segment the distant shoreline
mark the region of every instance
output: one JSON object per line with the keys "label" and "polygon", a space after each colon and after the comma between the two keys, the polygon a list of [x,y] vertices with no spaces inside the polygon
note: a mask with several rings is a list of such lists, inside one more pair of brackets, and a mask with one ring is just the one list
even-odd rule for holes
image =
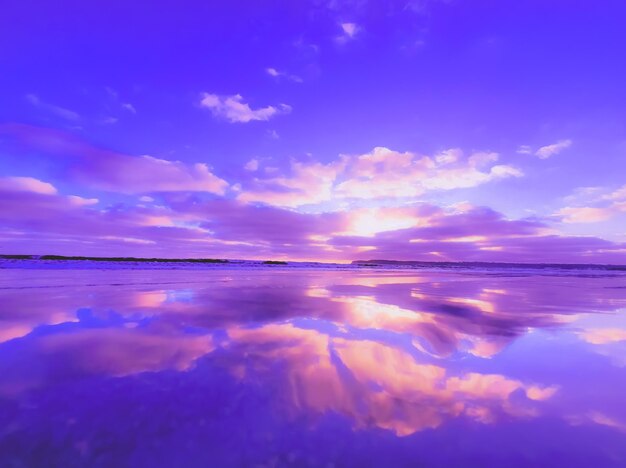
{"label": "distant shoreline", "polygon": [[505,262],[443,262],[421,261],[377,260],[356,260],[352,262],[353,265],[382,266],[412,266],[416,268],[430,268],[434,267],[449,268],[533,268],[540,269],[545,268],[568,269],[594,269],[617,270],[626,270],[626,265],[608,264],[584,264],[574,263],[570,264],[556,263],[527,263]]}
{"label": "distant shoreline", "polygon": [[0,260],[38,262],[65,264],[76,262],[80,264],[86,264],[90,262],[124,264],[184,264],[194,265],[203,264],[207,265],[242,266],[276,266],[346,268],[417,269],[471,270],[480,269],[527,269],[540,270],[544,269],[626,271],[626,265],[598,264],[527,263],[501,262],[435,262],[421,261],[375,260],[356,260],[347,264],[327,262],[313,262],[270,260],[219,259],[215,258],[169,258],[147,257],[107,257],[85,256],[37,255],[15,254],[0,254]]}

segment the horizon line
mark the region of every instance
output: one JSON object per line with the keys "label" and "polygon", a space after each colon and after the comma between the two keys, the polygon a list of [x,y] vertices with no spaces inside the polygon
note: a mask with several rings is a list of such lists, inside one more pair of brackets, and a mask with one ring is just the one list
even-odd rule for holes
{"label": "horizon line", "polygon": [[359,259],[345,262],[333,261],[271,259],[214,258],[210,257],[155,257],[101,256],[81,255],[73,256],[50,254],[0,254],[0,260],[33,260],[56,261],[96,261],[125,262],[140,261],[144,262],[203,263],[211,263],[220,264],[234,262],[256,262],[270,264],[305,263],[312,263],[332,265],[359,265],[372,264],[366,266],[405,265],[472,265],[491,266],[512,265],[566,267],[615,267],[626,268],[626,264],[602,263],[569,263],[547,262],[522,262],[504,261],[500,262],[480,261],[439,261],[417,260],[374,259],[364,260]]}

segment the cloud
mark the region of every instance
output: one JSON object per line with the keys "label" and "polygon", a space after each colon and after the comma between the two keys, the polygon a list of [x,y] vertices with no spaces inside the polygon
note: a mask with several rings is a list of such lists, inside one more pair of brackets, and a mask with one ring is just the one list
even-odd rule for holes
{"label": "cloud", "polygon": [[[555,234],[545,223],[532,219],[508,220],[502,214],[485,207],[471,207],[462,212],[449,211],[430,205],[417,205],[415,209],[416,221],[414,227],[381,232],[369,237],[363,231],[359,236],[337,233],[327,242],[354,259],[387,259],[433,261],[467,261],[565,263],[620,263],[626,261],[626,244],[607,241],[596,237],[559,236]],[[367,252],[358,252],[360,246],[368,246]],[[410,212],[407,208],[403,215],[408,216]]]}
{"label": "cloud", "polygon": [[247,123],[251,121],[266,121],[278,114],[285,114],[291,112],[291,107],[286,104],[280,104],[277,106],[268,106],[256,109],[252,109],[248,103],[244,102],[242,95],[225,96],[221,96],[214,94],[205,93],[202,95],[201,106],[210,109],[214,116],[225,119],[233,123]]}
{"label": "cloud", "polygon": [[257,170],[259,166],[259,161],[256,159],[250,159],[244,166],[244,168],[245,170],[253,172]]}
{"label": "cloud", "polygon": [[[1,365],[2,375],[10,376],[0,381],[0,392],[3,396],[14,395],[23,390],[48,385],[53,381],[62,381],[70,376],[126,376],[144,372],[153,372],[173,369],[180,372],[189,370],[199,358],[213,351],[215,346],[210,336],[169,335],[151,333],[141,329],[109,328],[88,328],[68,327],[69,331],[62,333],[57,332],[44,335],[26,335],[19,345],[22,351],[19,355],[3,361]],[[42,367],[23,365],[30,359],[36,360]],[[48,373],[41,370],[48,369]]]}
{"label": "cloud", "polygon": [[2,251],[8,253],[22,252],[38,254],[147,256],[168,257],[268,258],[297,258],[313,260],[334,259],[338,253],[316,239],[327,233],[341,230],[343,221],[340,215],[330,214],[308,215],[270,207],[258,207],[227,200],[200,202],[193,197],[164,199],[165,206],[145,205],[130,206],[119,204],[98,209],[92,205],[92,200],[68,196],[6,190],[0,192],[0,243]]}
{"label": "cloud", "polygon": [[607,208],[581,207],[565,207],[556,212],[556,215],[562,217],[563,222],[568,223],[590,223],[604,221],[610,218],[613,214],[611,210]]}
{"label": "cloud", "polygon": [[153,247],[152,253],[164,256],[172,255],[174,245],[180,255],[186,243],[203,235],[192,229],[182,229],[175,226],[173,220],[184,224],[185,217],[162,207],[129,207],[122,205],[100,208],[94,206],[99,200],[72,195],[46,194],[9,189],[0,186],[0,236],[3,252],[25,252],[39,254],[56,253],[68,255],[84,254],[89,255],[132,255],[137,253],[139,248]]}
{"label": "cloud", "polygon": [[25,97],[28,102],[34,106],[39,108],[70,121],[76,121],[80,120],[80,115],[77,113],[71,110],[42,101],[37,95],[31,94],[27,94]]}
{"label": "cloud", "polygon": [[136,109],[132,104],[128,103],[122,103],[121,106],[124,109],[134,114],[138,113],[137,112]]}
{"label": "cloud", "polygon": [[0,180],[0,191],[28,192],[47,195],[53,195],[57,193],[57,189],[51,184],[32,177],[2,177]]}
{"label": "cloud", "polygon": [[[558,210],[554,215],[561,218],[564,223],[591,223],[604,221],[626,212],[626,185],[606,194],[606,189],[595,187],[582,187],[575,190],[574,194],[565,198],[566,201],[572,202],[581,206],[567,206]],[[600,194],[604,190],[605,194]]]}
{"label": "cloud", "polygon": [[[355,429],[378,428],[392,432],[399,436],[405,436],[430,428],[435,428],[458,417],[465,417],[480,423],[491,423],[499,418],[526,417],[538,414],[527,409],[527,405],[548,399],[557,391],[557,387],[548,387],[527,383],[496,374],[464,373],[454,376],[441,366],[423,362],[405,350],[389,345],[367,340],[357,340],[330,336],[316,330],[299,328],[289,323],[268,324],[252,329],[232,327],[227,330],[231,351],[253,357],[242,370],[258,376],[272,368],[267,363],[280,359],[286,382],[298,382],[291,392],[285,392],[285,404],[320,413],[330,412],[344,415],[352,421]],[[515,395],[525,394],[528,401],[520,401]]]}
{"label": "cloud", "polygon": [[[521,175],[516,168],[498,163],[498,154],[487,152],[466,153],[454,148],[429,156],[378,147],[365,154],[341,155],[333,161],[293,160],[285,170],[277,169],[268,159],[249,161],[239,190],[226,191],[232,185],[213,174],[204,163],[191,164],[145,156],[133,156],[97,148],[67,133],[22,125],[4,125],[0,131],[21,141],[28,149],[52,157],[60,175],[91,188],[136,195],[109,207],[90,194],[61,194],[49,181],[17,176],[0,178],[0,245],[5,252],[112,255],[254,258],[278,258],[308,260],[348,260],[374,258],[433,261],[488,261],[596,263],[626,263],[626,244],[585,236],[560,236],[547,222],[536,219],[509,219],[492,209],[460,203],[444,207],[416,202],[422,194],[468,187]],[[607,192],[594,192],[598,205],[587,208],[609,209],[613,213],[626,212],[626,190],[622,187]],[[568,210],[559,216],[586,220],[604,211]]]}
{"label": "cloud", "polygon": [[405,3],[404,10],[409,11],[415,14],[420,15],[424,15],[428,13],[429,9],[433,4],[440,3],[446,4],[452,2],[452,0],[410,0]]}
{"label": "cloud", "polygon": [[91,185],[104,190],[129,194],[184,191],[205,192],[219,194],[224,194],[228,185],[226,181],[214,175],[206,164],[202,163],[188,164],[178,161],[172,161],[146,156],[136,157],[118,154],[107,159],[93,158],[85,161],[79,166],[72,169],[78,179],[83,180]]}
{"label": "cloud", "polygon": [[100,202],[97,198],[86,198],[74,195],[68,195],[67,198],[71,204],[79,206],[85,206],[94,205]]}
{"label": "cloud", "polygon": [[347,42],[353,40],[360,31],[359,26],[352,22],[344,22],[339,24],[342,34],[336,37],[336,41],[342,44]]}
{"label": "cloud", "polygon": [[589,343],[599,345],[623,341],[626,341],[626,329],[616,328],[595,328],[591,329],[588,329],[580,333],[581,338]]}
{"label": "cloud", "polygon": [[564,140],[561,140],[556,143],[544,146],[539,148],[534,154],[541,159],[546,159],[550,157],[559,153],[572,145],[572,141],[568,139]]}
{"label": "cloud", "polygon": [[130,103],[121,101],[118,92],[112,88],[107,86],[105,90],[112,101],[117,105],[123,109],[134,114],[138,113],[137,112],[134,106]]}
{"label": "cloud", "polygon": [[[11,240],[20,240],[24,243],[20,250],[31,250],[42,246],[33,245],[32,238],[33,234],[44,240],[44,244],[52,239],[56,239],[74,235],[94,240],[97,233],[120,229],[124,230],[123,226],[112,219],[105,219],[107,215],[93,206],[100,202],[96,199],[83,197],[75,195],[61,195],[49,183],[33,179],[29,181],[27,185],[22,184],[6,183],[6,179],[21,179],[19,178],[4,178],[0,183],[0,234],[6,247]],[[111,221],[115,225],[107,225]]]}
{"label": "cloud", "polygon": [[428,191],[445,190],[474,187],[495,180],[523,176],[522,172],[513,166],[493,164],[499,159],[496,153],[475,152],[466,158],[460,149],[446,150],[432,157],[419,155],[409,152],[399,152],[383,147],[376,147],[371,152],[360,155],[341,155],[334,161],[326,164],[312,160],[307,162],[291,161],[289,174],[271,175],[265,178],[259,177],[240,196],[240,200],[250,202],[261,202],[280,206],[293,207],[346,200],[365,200],[401,198],[413,199]]}
{"label": "cloud", "polygon": [[324,202],[332,198],[333,185],[342,165],[341,162],[328,164],[316,163],[303,163],[292,160],[291,167],[291,176],[285,176],[281,175],[264,179],[255,179],[256,188],[244,191],[238,196],[239,200],[246,202],[261,202],[271,205],[293,207]]}
{"label": "cloud", "polygon": [[626,201],[626,185],[623,185],[623,186],[610,193],[604,197],[603,198],[617,202],[622,202]]}
{"label": "cloud", "polygon": [[299,76],[290,74],[286,72],[280,71],[271,67],[264,69],[268,75],[278,79],[284,78],[290,81],[297,83],[302,83],[303,79]]}
{"label": "cloud", "polygon": [[536,220],[508,220],[501,214],[484,207],[460,207],[445,209],[424,203],[401,207],[366,208],[342,212],[324,213],[301,213],[276,207],[252,205],[232,200],[218,199],[203,201],[191,194],[162,193],[160,204],[96,206],[98,200],[56,193],[38,193],[0,184],[0,244],[5,253],[23,252],[36,254],[95,255],[243,258],[259,259],[276,258],[326,261],[377,258],[432,261],[494,261],[588,263],[626,263],[626,245],[591,237],[570,237],[551,234],[548,226]]}
{"label": "cloud", "polygon": [[347,221],[343,231],[338,233],[334,233],[335,235],[358,236],[366,236],[370,237],[376,234],[383,232],[405,229],[428,225],[432,222],[432,217],[437,215],[439,211],[428,205],[422,204],[422,205],[403,207],[390,207],[362,208],[351,210],[345,214]]}
{"label": "cloud", "polygon": [[12,135],[29,146],[58,157],[61,163],[67,163],[67,174],[76,180],[92,187],[104,190],[128,194],[137,194],[155,192],[190,191],[223,194],[229,185],[226,181],[213,174],[210,168],[204,163],[189,164],[178,161],[165,160],[146,155],[140,156],[133,156],[95,147],[69,134],[54,130],[15,124],[0,128],[0,132]]}
{"label": "cloud", "polygon": [[341,23],[341,28],[343,32],[347,37],[351,38],[355,36],[359,29],[355,23],[351,23],[347,22],[348,23]]}
{"label": "cloud", "polygon": [[[205,202],[194,202],[190,199],[180,202],[171,202],[174,212],[184,214],[198,220],[198,226],[211,232],[217,238],[230,241],[237,241],[250,243],[254,245],[263,245],[267,248],[279,250],[284,247],[299,249],[304,253],[305,246],[314,251],[324,250],[326,246],[320,245],[319,241],[312,240],[311,237],[325,235],[342,229],[346,218],[341,214],[330,213],[312,214],[304,214],[267,206],[255,206],[229,200],[216,200]],[[318,243],[317,247],[311,246]]]}

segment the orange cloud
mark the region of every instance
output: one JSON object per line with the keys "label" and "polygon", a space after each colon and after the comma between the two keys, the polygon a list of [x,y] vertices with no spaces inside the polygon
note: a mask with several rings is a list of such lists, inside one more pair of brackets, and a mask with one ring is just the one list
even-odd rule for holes
{"label": "orange cloud", "polygon": [[[356,428],[378,427],[389,430],[400,436],[405,436],[424,429],[438,427],[446,421],[463,415],[483,423],[493,422],[503,414],[520,417],[528,417],[538,414],[532,402],[549,399],[556,392],[556,388],[531,385],[501,375],[471,373],[458,376],[449,375],[445,367],[417,362],[414,356],[398,348],[372,341],[330,337],[315,330],[300,329],[289,323],[269,325],[254,329],[235,328],[228,331],[234,351],[239,349],[246,354],[257,372],[270,369],[266,360],[286,363],[287,404],[292,411],[338,412],[351,418]],[[525,392],[528,404],[513,403],[510,397],[516,391]],[[353,378],[348,379],[337,369],[337,359]],[[238,368],[233,372],[241,378],[245,378],[245,369]]]}

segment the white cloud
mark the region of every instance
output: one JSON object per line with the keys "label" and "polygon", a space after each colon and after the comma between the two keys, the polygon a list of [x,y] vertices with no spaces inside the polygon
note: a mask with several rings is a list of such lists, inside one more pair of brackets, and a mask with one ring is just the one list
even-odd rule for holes
{"label": "white cloud", "polygon": [[566,223],[592,223],[606,220],[610,218],[613,214],[612,210],[608,208],[586,207],[566,207],[557,211],[556,215],[562,217],[562,221]]}
{"label": "white cloud", "polygon": [[340,23],[340,27],[342,31],[342,34],[336,38],[337,42],[344,43],[355,38],[360,29],[355,23],[349,22]]}
{"label": "white cloud", "polygon": [[[554,215],[561,218],[564,223],[593,223],[607,220],[619,215],[626,213],[626,185],[625,185],[607,194],[607,188],[595,187],[581,187],[575,190],[573,194],[564,198],[568,205],[554,213]],[[604,191],[604,196],[600,193]]]}
{"label": "white cloud", "polygon": [[626,184],[618,189],[603,197],[605,199],[617,201],[626,201]]}
{"label": "white cloud", "polygon": [[259,166],[259,161],[256,159],[252,159],[246,163],[244,167],[245,170],[253,172],[257,170]]}
{"label": "white cloud", "polygon": [[234,123],[246,123],[252,121],[267,121],[275,115],[289,113],[291,109],[290,105],[282,104],[275,106],[268,106],[256,109],[252,109],[248,103],[244,102],[242,95],[225,96],[206,93],[202,94],[201,106],[210,109],[214,116],[223,118]]}
{"label": "white cloud", "polygon": [[47,195],[53,195],[57,193],[57,189],[51,184],[32,177],[4,177],[0,179],[0,190],[20,192],[28,192]]}
{"label": "white cloud", "polygon": [[128,103],[122,103],[121,106],[124,109],[134,114],[138,113],[137,112],[136,109],[132,104]]}
{"label": "white cloud", "polygon": [[351,38],[355,36],[358,30],[357,24],[353,23],[343,23],[342,22],[341,27],[345,35]]}
{"label": "white cloud", "polygon": [[246,202],[261,202],[273,205],[291,207],[321,203],[331,199],[333,194],[333,185],[343,165],[342,161],[326,164],[315,162],[307,163],[292,161],[290,176],[279,175],[266,179],[256,181],[262,186],[256,190],[243,191],[237,199]]}
{"label": "white cloud", "polygon": [[241,201],[253,201],[282,206],[293,207],[330,202],[400,198],[413,199],[428,191],[445,190],[474,187],[491,181],[514,177],[520,177],[524,174],[517,168],[507,165],[494,165],[498,158],[497,153],[475,153],[466,158],[460,149],[446,150],[432,157],[406,152],[399,152],[383,147],[378,147],[363,155],[342,155],[334,161],[326,164],[316,161],[300,162],[292,161],[289,174],[275,173],[255,180],[255,187],[243,190],[240,196]]}
{"label": "white cloud", "polygon": [[86,198],[74,195],[70,195],[66,197],[71,204],[77,206],[87,206],[94,205],[98,203],[99,203],[99,199],[95,198]]}
{"label": "white cloud", "polygon": [[58,190],[50,183],[31,177],[22,177],[15,176],[11,177],[0,177],[0,193],[4,192],[15,193],[26,193],[47,196],[51,200],[63,201],[71,206],[81,207],[82,206],[88,206],[97,204],[99,200],[95,198],[86,198],[74,195],[62,196],[58,194]]}
{"label": "white cloud", "polygon": [[74,121],[80,120],[80,115],[77,113],[71,110],[42,101],[37,95],[31,94],[27,94],[25,97],[28,102],[34,106],[42,109],[63,118],[67,120]]}
{"label": "white cloud", "polygon": [[462,154],[462,151],[456,148],[455,149],[451,149],[443,151],[435,157],[435,161],[439,164],[443,165],[452,163],[457,162]]}
{"label": "white cloud", "polygon": [[274,68],[270,67],[269,67],[265,70],[268,75],[278,79],[283,78],[297,83],[301,83],[303,82],[302,78],[296,75],[293,75],[286,72],[280,71]]}
{"label": "white cloud", "polygon": [[531,154],[533,153],[532,148],[528,145],[523,145],[519,146],[516,152],[519,154]]}
{"label": "white cloud", "polygon": [[571,146],[572,141],[568,139],[564,140],[561,140],[556,143],[544,146],[539,148],[534,154],[541,159],[546,159],[561,152],[563,150]]}
{"label": "white cloud", "polygon": [[136,114],[137,112],[134,106],[130,103],[121,101],[119,93],[114,89],[105,85],[105,90],[109,96],[110,100],[114,102],[116,106],[118,106],[122,109],[131,113]]}

